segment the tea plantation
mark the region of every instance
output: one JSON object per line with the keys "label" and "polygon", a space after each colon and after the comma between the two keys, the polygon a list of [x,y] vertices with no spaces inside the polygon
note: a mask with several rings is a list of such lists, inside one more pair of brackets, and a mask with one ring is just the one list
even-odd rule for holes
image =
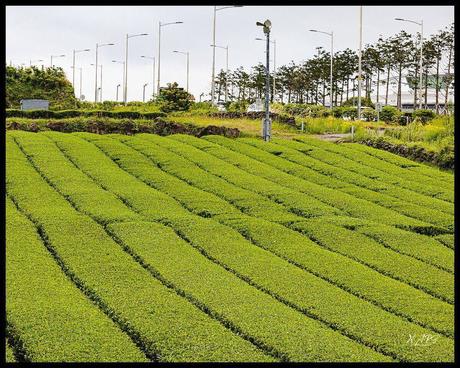
{"label": "tea plantation", "polygon": [[39,362],[179,362],[183,361],[286,362],[454,362],[454,178],[452,174],[359,144],[336,144],[305,137],[294,140],[273,139],[269,144],[255,138],[196,137],[181,134],[163,137],[152,134],[123,135],[109,134],[9,131],[6,135],[6,264],[7,360]]}

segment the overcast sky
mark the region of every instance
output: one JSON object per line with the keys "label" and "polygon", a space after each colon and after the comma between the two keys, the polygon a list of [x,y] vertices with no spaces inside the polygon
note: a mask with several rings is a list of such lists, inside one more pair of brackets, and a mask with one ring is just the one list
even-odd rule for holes
{"label": "overcast sky", "polygon": [[[175,81],[185,88],[186,76],[186,56],[171,52],[177,50],[190,52],[190,91],[198,99],[201,92],[210,93],[212,59],[212,28],[213,6],[90,6],[73,7],[69,6],[7,6],[6,11],[6,60],[16,65],[24,63],[28,66],[30,60],[43,59],[46,66],[50,65],[50,55],[66,54],[66,57],[53,59],[53,64],[64,68],[68,78],[72,81],[72,50],[91,48],[90,52],[77,54],[76,65],[83,68],[83,79],[82,92],[88,101],[94,101],[94,77],[95,43],[116,43],[99,50],[99,64],[103,64],[103,99],[115,100],[116,85],[122,82],[122,64],[114,64],[112,60],[125,60],[125,34],[149,33],[148,36],[133,38],[129,40],[128,100],[142,100],[142,86],[147,83],[146,95],[150,96],[152,92],[152,61],[139,57],[143,55],[158,57],[158,22],[184,21],[184,24],[162,27],[161,38],[161,85]],[[226,9],[217,12],[216,29],[216,45],[229,46],[229,68],[233,69],[243,65],[246,69],[264,60],[264,42],[254,40],[258,37],[264,37],[262,28],[256,26],[255,22],[270,19],[272,26],[271,38],[277,41],[277,66],[310,58],[316,53],[315,47],[322,46],[329,50],[330,40],[327,35],[309,32],[309,28],[334,32],[334,50],[357,49],[359,40],[359,6],[249,6],[244,8]],[[375,42],[381,34],[385,38],[403,29],[412,34],[419,30],[418,25],[392,20],[398,17],[424,21],[424,35],[428,36],[454,21],[454,6],[364,6],[363,11],[363,44]],[[216,71],[225,68],[225,50],[216,48]],[[79,70],[76,79],[76,89],[79,90]]]}

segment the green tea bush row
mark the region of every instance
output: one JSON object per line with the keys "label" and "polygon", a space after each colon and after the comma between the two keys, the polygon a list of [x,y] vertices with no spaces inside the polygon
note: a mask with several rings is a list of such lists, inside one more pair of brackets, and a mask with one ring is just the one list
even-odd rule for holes
{"label": "green tea bush row", "polygon": [[13,324],[25,346],[28,361],[40,362],[137,361],[148,361],[128,337],[119,330],[116,325],[93,304],[67,279],[46,249],[40,238],[34,225],[18,211],[11,200],[7,197],[6,210],[6,242],[8,255],[6,259],[7,292],[6,307],[8,318]]}
{"label": "green tea bush row", "polygon": [[[401,186],[412,191],[429,196],[438,198],[453,203],[453,191],[448,189],[441,188],[437,186],[428,178],[422,183],[412,176],[418,176],[414,173],[406,173],[402,170],[393,168],[395,167],[387,168],[382,164],[381,169],[373,168],[368,165],[359,163],[342,155],[323,148],[317,148],[322,143],[333,145],[335,144],[326,142],[316,143],[320,140],[303,138],[302,143],[294,141],[281,140],[277,140],[276,143],[302,151],[305,155],[314,159],[342,169],[350,171],[362,177],[369,178],[368,180],[383,184],[383,188],[386,183]],[[358,159],[362,160],[372,160],[366,157]],[[385,167],[385,171],[381,170]]]}
{"label": "green tea bush row", "polygon": [[[388,290],[384,293],[383,304],[396,311],[400,305],[405,313],[411,314],[411,319],[422,320],[445,329],[450,329],[450,322],[442,322],[439,315],[432,311],[446,310],[437,305],[439,301],[419,291],[399,282],[383,276],[368,268],[339,255],[320,248],[303,236],[281,226],[277,226],[284,231],[298,236],[288,242],[274,241],[274,244],[297,247],[299,255],[307,256],[304,260],[310,268],[314,268],[316,272],[327,272],[329,277],[333,278],[338,285],[344,285],[341,281],[343,274],[337,266],[338,262],[345,262],[344,266],[349,272],[350,281],[345,281],[345,285],[352,286],[360,295],[364,294],[374,300],[380,300],[375,284],[382,284],[382,290]],[[133,201],[142,184],[124,171],[117,169],[117,165],[121,165],[135,176],[142,175],[139,179],[148,182],[152,182],[154,177],[158,175],[158,170],[152,165],[138,167],[138,163],[142,161],[139,156],[120,149],[119,145],[110,144],[111,139],[107,137],[95,137],[95,141],[116,161],[113,162],[93,146],[92,151],[85,145],[71,141],[72,136],[65,136],[54,133],[46,133],[57,140],[58,144],[86,171],[96,178],[100,183],[132,203],[135,209],[149,218],[158,219],[156,199],[157,191],[150,188],[151,195],[137,202]],[[175,216],[175,210],[169,214],[165,214],[163,218],[167,218],[177,228],[177,222],[191,225],[190,231],[196,232],[197,227],[196,220],[192,221],[183,216]],[[182,195],[183,188],[177,185],[175,197],[192,206],[197,206],[187,195]],[[202,231],[207,236],[217,232],[223,236],[228,233],[228,228],[220,226],[218,232]],[[173,196],[175,182],[171,181],[168,189],[163,183],[162,190]],[[230,252],[228,256],[235,255],[234,251],[226,246],[219,236],[214,244],[219,244]],[[235,214],[227,211],[216,217],[220,222],[220,218],[235,218]],[[367,275],[373,281],[363,285],[359,280]],[[212,237],[199,245],[207,250],[211,252],[207,245],[211,242]],[[407,303],[401,301],[401,292],[407,293]],[[246,256],[241,256],[243,266],[249,264]],[[259,225],[265,223],[270,227],[276,224],[258,220]],[[258,237],[269,234],[261,228]],[[425,301],[417,307],[413,299]],[[180,232],[185,233],[184,227],[179,227]],[[205,209],[206,204],[202,202],[201,206]],[[100,141],[108,141],[103,145]],[[434,308],[430,313],[430,305]],[[89,134],[84,134],[87,139]],[[391,296],[395,292],[393,300]],[[432,320],[436,316],[437,321]],[[190,237],[189,233],[185,234]]]}
{"label": "green tea bush row", "polygon": [[306,154],[314,148],[305,147],[297,142],[291,142],[296,145],[293,149],[285,144],[274,139],[272,143],[264,145],[260,141],[252,139],[243,139],[240,140],[255,146],[261,149],[270,152],[274,155],[278,155],[285,159],[329,176],[336,179],[381,193],[382,192],[393,197],[431,208],[436,208],[447,213],[452,213],[452,204],[444,201],[421,194],[408,189],[403,188],[387,183],[377,183],[372,179],[339,167],[334,166],[313,158]]}
{"label": "green tea bush row", "polygon": [[16,362],[16,361],[13,350],[12,349],[8,344],[6,340],[5,341],[5,350],[6,354],[5,360],[6,358],[6,363],[12,363]]}
{"label": "green tea bush row", "polygon": [[120,110],[118,111],[92,110],[62,110],[58,111],[46,110],[25,110],[5,109],[6,117],[15,117],[35,119],[60,119],[80,117],[96,117],[103,118],[126,119],[148,119],[153,120],[167,115],[162,112],[145,112],[125,110],[127,111]]}
{"label": "green tea bush row", "polygon": [[[212,146],[208,147],[201,141],[185,136],[177,135],[172,138],[186,143],[200,145],[208,152],[213,154],[223,160],[233,164],[246,171],[308,195],[312,195],[316,198],[326,203],[349,213],[354,216],[370,218],[377,220],[382,218],[390,218],[392,225],[402,217],[381,208],[380,206],[395,210],[400,213],[439,226],[451,224],[453,219],[444,213],[409,203],[350,184],[346,186],[334,183],[335,179],[317,180],[308,168],[306,175],[299,175],[303,167],[271,155],[248,145],[243,144],[238,141],[212,136],[204,137],[208,141],[216,143],[232,150],[232,152]],[[267,164],[273,164],[276,160],[280,161],[280,170]],[[377,206],[355,198],[355,196],[380,205]],[[289,175],[285,171],[295,173],[300,177]],[[248,157],[260,158],[260,162]],[[298,167],[290,169],[289,165]],[[344,193],[352,194],[352,197]],[[404,220],[400,223],[404,223],[408,220]]]}
{"label": "green tea bush row", "polygon": [[[252,158],[252,160],[248,160],[245,156],[241,156],[234,163],[245,170],[268,179],[315,197],[359,217],[366,216],[378,219],[381,215],[379,207],[369,208],[369,204],[361,201],[356,201],[356,197],[396,211],[407,216],[416,218],[429,223],[440,224],[451,223],[452,218],[442,212],[395,198],[379,192],[369,190],[350,183],[344,183],[334,178],[325,176],[311,169],[283,159],[241,141],[224,139],[216,136],[209,136],[204,139],[221,145]],[[183,136],[182,141],[186,142],[192,140]],[[269,148],[268,144],[262,143],[261,148]],[[230,158],[226,152],[221,158]],[[373,209],[363,214],[363,209]],[[345,195],[341,193],[351,194],[354,198]],[[174,139],[180,139],[178,134]]]}
{"label": "green tea bush row", "polygon": [[407,283],[449,303],[453,303],[453,296],[454,292],[453,285],[453,275],[427,264],[384,247],[375,241],[364,235],[332,224],[326,224],[320,219],[313,219],[293,224],[292,228],[309,236],[327,248],[349,257],[355,260],[375,269],[381,273]]}
{"label": "green tea bush row", "polygon": [[[169,278],[174,282],[177,281],[172,277],[179,277],[171,273],[171,277],[168,277],[170,272],[172,271],[173,267],[167,266],[166,262],[160,262],[160,264],[154,266],[156,268],[160,267],[160,273],[164,274],[165,276]],[[193,262],[193,258],[187,257],[184,258],[184,256],[187,252],[183,249],[178,252],[178,256],[180,256],[182,260],[192,268],[190,269],[195,270],[199,269],[199,264],[195,264],[191,262]],[[211,280],[216,282],[220,285],[228,285],[229,288],[235,283],[230,280],[221,280],[223,276],[219,276],[218,274],[209,278]],[[211,295],[214,293],[209,293],[209,290],[203,290],[197,289],[192,291],[193,296],[198,294],[196,293],[200,293],[200,300],[207,298],[209,299],[209,295]],[[262,305],[264,304],[263,300],[252,300],[254,297],[251,298],[250,295],[246,295],[243,299],[252,304],[250,305]],[[234,305],[236,309],[231,320],[234,321],[238,317],[237,311],[240,311],[241,303],[231,302],[229,305]],[[213,300],[215,301],[210,300],[204,301],[207,306],[215,305],[216,301],[223,303],[224,299],[222,296],[216,296],[217,299]],[[241,287],[240,285],[238,288],[239,291],[231,290],[222,290],[222,292],[231,296],[234,295],[238,295],[238,297],[242,297],[239,295],[243,291],[239,290]],[[280,316],[276,318],[283,318],[284,322],[289,321],[289,315],[290,314],[286,315],[287,312],[283,313],[280,311],[276,313]],[[179,263],[179,265],[176,260],[169,258],[172,254],[168,254],[168,258],[175,263],[179,270],[184,270],[184,265]],[[196,276],[198,277],[196,287],[202,287],[202,279],[201,274],[199,271]],[[212,267],[207,267],[210,269],[203,270],[207,275],[212,275],[218,271],[213,271]],[[283,351],[288,351],[290,350],[289,346],[293,344],[290,344],[284,347]],[[269,324],[269,321],[273,322],[274,318],[269,318],[268,317],[264,318]],[[232,313],[228,306],[224,309],[226,313]],[[161,257],[156,256],[151,258],[152,262],[157,260]],[[257,329],[250,334],[257,337]],[[156,231],[156,236],[160,237],[162,232]],[[269,310],[275,308],[273,305],[270,309],[268,305],[264,310]],[[189,274],[188,276],[184,275],[190,283],[191,282]],[[197,256],[202,257],[198,252],[194,251],[192,252],[196,252],[195,257]],[[309,327],[307,330],[309,334],[313,333]],[[170,244],[163,244],[169,248],[171,253]],[[213,310],[220,309],[218,305],[211,309],[215,309]],[[253,317],[254,322],[252,323],[257,323],[258,319]],[[148,263],[150,258],[143,257]],[[260,328],[259,330],[263,330],[264,332],[268,328]],[[300,354],[300,351],[295,352],[294,350],[293,354]],[[295,325],[299,324],[299,321],[296,320]],[[92,211],[91,209],[87,209],[88,213]],[[145,242],[145,235],[142,241]],[[177,248],[177,239],[175,239],[176,245]],[[272,304],[273,299],[269,298]],[[189,283],[187,287],[192,287]],[[302,357],[297,357],[298,360]],[[81,150],[81,146],[80,148],[81,152],[85,150]],[[279,332],[278,335],[274,335],[279,337]],[[60,168],[63,165],[59,165]],[[164,270],[163,267],[167,267]],[[215,287],[212,288],[215,289]],[[296,337],[299,338],[299,336]]]}
{"label": "green tea bush row", "polygon": [[454,234],[442,234],[436,236],[435,239],[442,244],[452,249],[455,249],[455,243]]}
{"label": "green tea bush row", "polygon": [[[443,277],[445,273],[426,264],[426,268],[430,271],[421,272],[419,261],[398,254],[387,250],[377,243],[367,238],[368,243],[375,249],[372,251],[367,251],[363,253],[363,261],[369,260],[374,267],[378,268],[383,272],[390,273],[395,277],[400,277],[404,280],[412,282],[418,286],[425,287],[425,283],[430,284],[426,289],[447,300],[452,300],[450,294],[441,286],[444,294],[437,290],[436,285],[432,285],[429,277],[425,276],[428,274],[441,275],[438,277]],[[200,166],[216,175],[220,165],[221,169],[220,176],[234,184],[240,186],[240,183],[247,183],[257,188],[257,177],[234,167],[222,167],[221,160],[206,158],[210,154],[201,152],[201,156],[198,151],[185,148],[184,153],[195,163],[199,162]],[[180,158],[169,153],[169,157],[173,165],[177,163],[181,167],[187,164],[183,158],[180,165]],[[382,247],[382,258],[375,260],[377,256],[372,253]],[[163,139],[152,136],[145,136],[145,139],[151,141],[160,141]],[[412,272],[398,272],[399,267],[406,268]],[[264,188],[270,190],[271,181],[264,184]],[[157,146],[151,150],[150,155],[154,155],[158,150]],[[167,147],[173,150],[176,145],[167,143]],[[394,263],[387,265],[384,263],[393,258]],[[210,184],[208,187],[201,189],[210,190]],[[156,162],[163,166],[161,160]],[[300,197],[296,194],[292,199]],[[348,255],[353,254],[349,250]],[[137,137],[130,140],[135,141]],[[277,188],[273,184],[272,188]],[[450,285],[446,283],[442,285]],[[192,176],[199,175],[198,173]]]}
{"label": "green tea bush row", "polygon": [[293,361],[357,361],[361,360],[378,361],[391,361],[391,358],[387,358],[362,345],[357,343],[330,329],[325,329],[322,324],[297,312],[288,306],[284,305],[265,293],[261,292],[218,265],[207,259],[197,250],[181,239],[171,230],[161,225],[150,223],[126,223],[113,225],[112,229],[126,244],[162,274],[184,290],[190,293],[210,308],[230,320],[257,339],[285,354],[287,359]]}
{"label": "green tea bush row", "polygon": [[[138,331],[138,336],[144,347],[160,361],[202,361],[207,360],[222,361],[238,359],[245,361],[266,360],[266,356],[262,354],[251,344],[231,332],[220,323],[198,309],[187,300],[173,292],[138,264],[96,223],[86,216],[74,210],[67,200],[50,187],[30,165],[20,151],[10,142],[13,151],[7,163],[7,169],[9,173],[9,188],[18,201],[41,225],[48,235],[50,242],[71,270],[82,279],[89,288],[97,291],[97,295],[110,306],[113,314],[117,314],[129,327],[131,331]],[[49,165],[42,170],[54,170],[53,165]],[[41,155],[47,155],[46,148]]]}
{"label": "green tea bush row", "polygon": [[130,135],[143,132],[164,135],[175,134],[180,133],[201,136],[211,134],[221,134],[230,137],[239,137],[240,131],[236,128],[229,128],[222,126],[215,126],[211,125],[203,127],[199,127],[192,124],[175,122],[158,119],[154,121],[123,119],[101,118],[97,117],[91,118],[84,117],[82,118],[50,119],[35,119],[13,118],[7,118],[6,123],[7,130],[22,130],[34,132],[44,131],[75,132],[89,132],[99,134],[110,134],[117,133]]}

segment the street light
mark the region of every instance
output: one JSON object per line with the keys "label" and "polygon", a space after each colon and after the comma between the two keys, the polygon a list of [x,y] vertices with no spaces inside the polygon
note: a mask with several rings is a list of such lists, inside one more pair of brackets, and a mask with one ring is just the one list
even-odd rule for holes
{"label": "street light", "polygon": [[215,56],[216,34],[216,15],[217,11],[218,11],[230,8],[243,7],[241,6],[226,6],[220,7],[214,6],[213,28],[213,39],[212,43],[213,47],[213,55],[212,68],[211,89],[211,103],[214,104],[215,90],[214,82],[215,76]]}
{"label": "street light", "polygon": [[[272,40],[274,41],[270,41],[274,46],[274,53],[273,62],[274,64],[273,68],[274,72],[273,83],[273,99],[275,102],[276,96],[275,90],[276,76],[276,40]],[[254,40],[265,41],[261,38],[257,38]]]}
{"label": "street light", "polygon": [[[76,68],[80,70],[80,74],[79,91],[79,95],[78,99],[82,100],[81,99],[82,93],[82,69],[84,68],[80,67],[78,68]],[[71,67],[72,69],[76,69],[72,66]]]}
{"label": "street light", "polygon": [[188,52],[174,50],[173,52],[176,53],[178,53],[186,55],[186,73],[187,77],[186,82],[186,90],[188,93],[189,89],[189,52],[187,51]]}
{"label": "street light", "polygon": [[178,24],[182,24],[185,22],[180,21],[165,23],[162,24],[160,20],[159,22],[159,26],[158,41],[158,68],[157,87],[157,95],[159,95],[160,91],[160,68],[161,58],[160,60],[161,54],[161,27],[171,25]]}
{"label": "street light", "polygon": [[262,26],[263,30],[266,35],[266,72],[265,95],[265,118],[263,122],[263,128],[262,132],[264,141],[269,141],[271,134],[271,123],[269,113],[269,99],[270,89],[269,82],[270,84],[269,75],[269,60],[270,39],[269,39],[271,27],[271,22],[267,19],[264,23],[256,22],[256,26]]}
{"label": "street light", "polygon": [[[416,24],[420,26],[421,27],[420,40],[420,49],[419,72],[420,76],[419,81],[419,109],[422,109],[422,77],[423,57],[423,19],[419,22],[418,22],[411,20],[400,18],[395,18],[395,20],[408,22]],[[414,109],[415,111],[415,107],[414,105]]]}
{"label": "street light", "polygon": [[118,94],[119,88],[121,85],[122,84],[117,84],[116,89],[116,100],[118,103]]}
{"label": "street light", "polygon": [[228,51],[229,49],[228,44],[226,47],[222,46],[214,45],[210,45],[211,47],[215,47],[223,49],[227,50],[226,51],[226,75],[225,92],[225,102],[227,102],[228,96],[228,85],[227,87],[228,81],[228,75],[229,71],[228,64]]}
{"label": "street light", "polygon": [[145,56],[144,55],[140,57],[142,58],[149,59],[153,60],[153,65],[152,82],[152,97],[156,96],[155,95],[155,57]]}
{"label": "street light", "polygon": [[[102,72],[103,66],[101,65],[99,65],[100,69],[101,69],[100,74],[100,87],[96,90],[99,91],[99,101],[102,102]],[[96,64],[89,64],[93,66]]]}
{"label": "street light", "polygon": [[30,66],[32,66],[32,63],[37,62],[41,62],[45,61],[41,59],[36,59],[38,60],[30,60]]}
{"label": "street light", "polygon": [[142,34],[138,34],[132,35],[126,34],[125,53],[125,74],[124,93],[124,103],[126,106],[127,102],[127,94],[128,74],[128,42],[129,38],[131,38],[143,36],[147,36],[149,34],[145,33],[140,33]]}
{"label": "street light", "polygon": [[72,79],[72,84],[74,88],[74,92],[75,90],[75,55],[76,53],[85,52],[89,52],[90,50],[91,49],[87,49],[75,50],[74,48],[73,53],[73,65],[72,70],[73,68]]}
{"label": "street light", "polygon": [[96,43],[95,54],[95,64],[90,64],[95,66],[95,103],[97,103],[97,99],[98,89],[97,84],[98,60],[98,48],[100,47],[116,45],[113,43],[100,44]]}
{"label": "street light", "polygon": [[145,88],[148,84],[149,83],[145,83],[143,86],[143,103],[145,103]]}
{"label": "street light", "polygon": [[[112,60],[113,63],[118,63],[123,65],[123,76],[122,83],[123,89],[124,91],[125,77],[125,62],[123,61]],[[118,100],[118,86],[117,88],[117,102]]]}
{"label": "street light", "polygon": [[311,29],[310,32],[321,33],[325,34],[331,37],[331,41],[330,64],[330,108],[332,111],[333,105],[333,101],[332,82],[333,62],[333,32],[327,32]]}
{"label": "street light", "polygon": [[65,57],[67,55],[63,54],[61,55],[51,55],[51,65],[49,66],[53,67],[53,58],[61,57]]}

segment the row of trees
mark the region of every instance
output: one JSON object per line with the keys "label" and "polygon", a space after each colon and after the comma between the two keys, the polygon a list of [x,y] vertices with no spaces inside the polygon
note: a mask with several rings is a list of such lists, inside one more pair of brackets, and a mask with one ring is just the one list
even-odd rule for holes
{"label": "row of trees", "polygon": [[[385,39],[379,38],[376,43],[366,45],[362,52],[363,96],[369,98],[375,93],[374,101],[388,104],[390,89],[396,88],[398,109],[402,106],[402,87],[405,83],[414,91],[414,106],[417,99],[419,73],[423,72],[422,79],[422,102],[427,106],[428,88],[434,88],[436,110],[439,111],[439,105],[443,103],[447,105],[449,89],[453,88],[454,74],[454,24],[428,37],[424,37],[423,46],[423,70],[419,71],[420,34],[413,36],[404,31]],[[329,101],[330,52],[318,47],[318,53],[312,58],[298,64],[292,62],[277,68],[275,80],[275,96],[273,92],[273,84],[274,72],[270,75],[271,100],[293,103],[301,103],[326,104],[326,96]],[[229,101],[253,100],[264,97],[265,69],[264,64],[258,64],[248,72],[242,67],[227,73],[222,69],[215,78],[215,89],[218,100],[223,100],[226,87]],[[357,95],[358,53],[350,49],[346,49],[333,54],[333,102],[336,106]]]}

